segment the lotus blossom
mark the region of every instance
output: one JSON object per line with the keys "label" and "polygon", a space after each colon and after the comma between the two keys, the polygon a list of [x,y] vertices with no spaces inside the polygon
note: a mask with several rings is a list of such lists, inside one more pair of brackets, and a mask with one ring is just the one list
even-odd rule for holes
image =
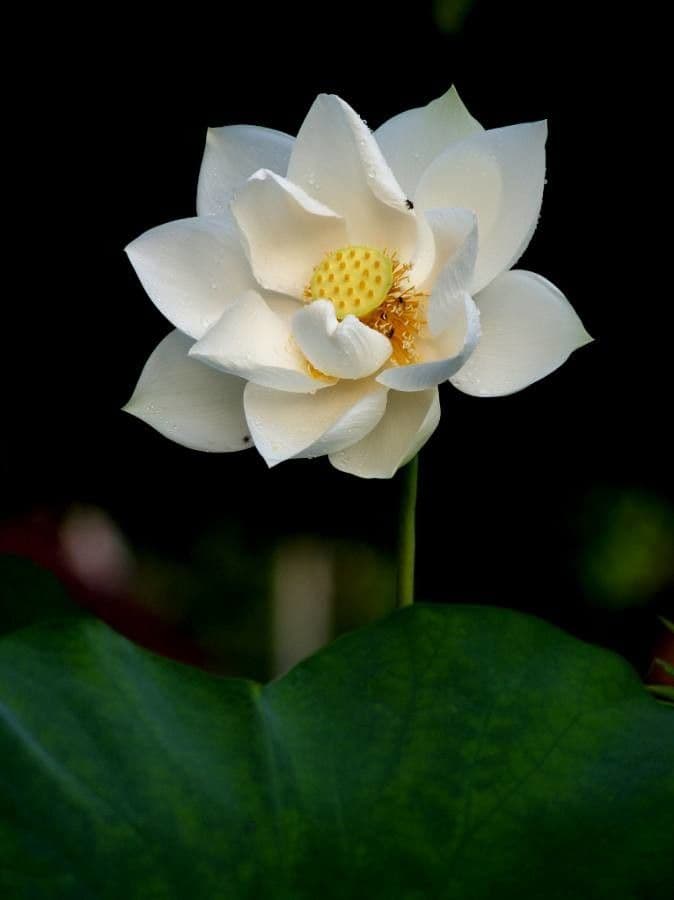
{"label": "lotus blossom", "polygon": [[154,227],[127,246],[128,255],[148,295],[175,328],[152,353],[126,409],[178,443],[204,451],[232,451],[254,446],[270,467],[290,458],[327,456],[336,468],[365,478],[389,478],[424,445],[441,417],[437,385],[447,381],[464,393],[490,398],[513,393],[549,374],[590,338],[563,293],[541,276],[512,268],[528,245],[538,221],[544,188],[546,123],[538,122],[486,130],[470,115],[453,88],[429,105],[399,114],[372,132],[347,103],[333,95],[319,95],[295,137],[259,126],[231,126],[209,130],[198,184],[197,216]]}

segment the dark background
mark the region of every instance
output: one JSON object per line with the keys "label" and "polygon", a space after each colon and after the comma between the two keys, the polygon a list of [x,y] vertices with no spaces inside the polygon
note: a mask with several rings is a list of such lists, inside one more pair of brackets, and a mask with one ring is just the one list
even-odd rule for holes
{"label": "dark background", "polygon": [[344,597],[357,567],[373,566],[372,593],[361,585],[365,609],[338,618],[337,630],[373,616],[391,603],[399,481],[366,482],[334,471],[326,460],[289,462],[269,472],[255,452],[210,456],[179,448],[119,410],[130,395],[146,358],[169,327],[144,293],[122,251],[126,243],[155,224],[192,215],[206,126],[252,122],[295,133],[317,92],[338,92],[374,127],[402,109],[425,104],[455,83],[470,111],[487,127],[548,118],[548,180],[540,226],[520,265],[547,276],[564,291],[596,340],[549,377],[513,397],[483,401],[442,386],[442,423],[422,453],[418,529],[418,598],[434,602],[487,602],[535,612],[586,638],[615,647],[645,669],[659,628],[655,614],[671,610],[672,571],[670,315],[666,271],[669,224],[658,219],[669,186],[660,87],[658,31],[648,4],[624,17],[613,7],[476,1],[463,18],[452,4],[417,3],[398,13],[392,5],[317,5],[312,8],[189,4],[187,8],[104,8],[89,19],[61,12],[53,22],[40,21],[40,46],[31,44],[22,65],[35,85],[19,147],[37,189],[25,231],[28,261],[20,264],[23,321],[9,348],[8,405],[3,455],[3,545],[53,565],[63,519],[81,507],[100,509],[122,534],[138,567],[129,593],[191,641],[218,626],[220,665],[247,675],[267,672],[255,648],[267,628],[268,609],[248,595],[268,592],[267,566],[278,541],[304,534],[337,546]]}

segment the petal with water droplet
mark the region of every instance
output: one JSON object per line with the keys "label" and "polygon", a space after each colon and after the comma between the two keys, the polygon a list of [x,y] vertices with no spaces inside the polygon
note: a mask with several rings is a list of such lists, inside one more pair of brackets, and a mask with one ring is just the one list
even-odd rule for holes
{"label": "petal with water droplet", "polygon": [[163,339],[150,356],[142,372],[132,396],[124,410],[142,420],[173,441],[189,448],[208,452],[228,452],[241,450],[253,446],[243,409],[243,395],[245,382],[239,378],[219,372],[191,358],[188,353],[193,341],[176,330]]}

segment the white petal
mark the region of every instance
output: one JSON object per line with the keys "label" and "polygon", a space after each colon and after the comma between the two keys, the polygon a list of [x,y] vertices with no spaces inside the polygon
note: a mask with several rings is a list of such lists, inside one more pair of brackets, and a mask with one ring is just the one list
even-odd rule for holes
{"label": "white petal", "polygon": [[407,207],[406,198],[395,179],[368,127],[344,101],[333,95],[319,95],[310,110],[297,136],[288,167],[288,178],[345,218],[350,243],[397,250],[401,260],[410,261],[415,255],[419,238],[416,217]]}
{"label": "white petal", "polygon": [[563,294],[550,282],[538,275],[522,270],[512,270],[500,276],[475,298],[481,317],[482,335],[476,349],[464,367],[451,380],[453,385],[466,393],[478,396],[502,396],[521,390],[558,368],[574,350],[591,341],[579,318]]}
{"label": "white petal", "polygon": [[200,338],[218,319],[226,307],[243,291],[256,286],[242,247],[237,229],[230,215],[202,218],[192,218],[170,222],[147,231],[126,247],[127,254],[145,290],[163,315],[176,327],[191,337]]}
{"label": "white petal", "polygon": [[244,401],[246,417],[257,448],[270,467],[290,458],[316,457],[337,451],[361,439],[378,423],[386,408],[386,389],[370,380],[340,382],[335,386],[314,394],[294,394],[277,391],[251,384],[246,387]]}
{"label": "white petal", "polygon": [[199,177],[197,195],[197,212],[199,216],[215,215],[227,211],[234,194],[254,172],[262,168],[269,169],[281,175],[285,175],[294,140],[289,135],[271,129],[254,126],[239,125],[208,129],[205,148]]}
{"label": "white petal", "polygon": [[250,262],[257,281],[265,288],[301,298],[315,267],[326,253],[347,243],[344,221],[334,212],[308,195],[304,191],[284,178],[262,169],[251,177],[232,202],[231,209],[243,236]]}
{"label": "white petal", "polygon": [[178,331],[173,331],[160,342],[147,361],[134,392],[124,410],[149,424],[167,438],[191,449],[214,452],[225,452],[245,449],[253,445],[243,411],[243,394],[245,382],[238,378],[219,372],[190,358],[188,352],[193,342]]}
{"label": "white petal", "polygon": [[419,287],[430,292],[428,308],[428,320],[431,333],[438,334],[448,327],[446,308],[456,294],[467,291],[473,279],[474,269],[478,251],[477,219],[473,212],[458,208],[448,208],[427,211],[426,215],[434,236],[436,252],[434,268],[426,283]]}
{"label": "white petal", "polygon": [[305,302],[291,297],[287,295],[261,290],[257,290],[264,298],[269,308],[289,324],[298,310],[304,307]]}
{"label": "white petal", "polygon": [[391,478],[399,468],[411,459],[423,446],[436,428],[440,418],[439,390],[435,389],[410,393],[390,392],[386,412],[378,425],[364,439],[342,451],[330,454],[330,462],[339,470],[365,478]]}
{"label": "white petal", "polygon": [[408,282],[421,290],[421,285],[429,283],[436,263],[438,249],[442,251],[442,247],[436,247],[436,237],[426,213],[421,210],[418,216],[415,212],[417,232],[417,242],[414,252],[410,258],[406,260],[398,254],[402,262],[408,262],[412,265],[408,275]]}
{"label": "white petal", "polygon": [[419,342],[417,348],[424,361],[419,363],[389,368],[385,370],[377,377],[377,381],[397,391],[419,391],[429,389],[447,380],[461,369],[477,345],[480,334],[480,319],[478,309],[468,293],[453,294],[451,302],[446,309],[446,320],[447,326],[444,332],[436,338]]}
{"label": "white petal", "polygon": [[302,393],[315,391],[334,383],[334,379],[313,377],[309,372],[306,362],[292,337],[289,321],[276,314],[259,294],[253,291],[246,291],[226,310],[218,321],[190,351],[191,356],[217,368],[257,384],[282,390]]}
{"label": "white petal", "polygon": [[451,144],[483,130],[482,126],[472,117],[459,97],[455,87],[451,87],[444,95],[421,108],[416,108],[403,112],[388,120],[373,133],[406,197],[414,199],[417,186],[422,174],[434,159]]}
{"label": "white petal", "polygon": [[431,164],[420,180],[416,201],[418,206],[423,209],[457,206],[474,210],[478,217],[479,251],[471,291],[475,293],[484,287],[499,274],[513,266],[526,248],[535,229],[540,211],[544,186],[546,122],[537,122],[486,131],[454,144]]}
{"label": "white petal", "polygon": [[315,368],[328,375],[349,379],[359,379],[374,373],[390,358],[392,350],[390,342],[385,336],[365,325],[353,315],[346,316],[341,322],[337,320],[334,305],[328,300],[317,300],[300,309],[294,316],[292,326],[293,334],[303,353]]}

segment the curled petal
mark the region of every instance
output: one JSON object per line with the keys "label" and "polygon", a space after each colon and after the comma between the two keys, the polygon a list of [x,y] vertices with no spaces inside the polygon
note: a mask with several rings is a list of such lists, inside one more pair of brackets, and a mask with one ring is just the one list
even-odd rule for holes
{"label": "curled petal", "polygon": [[414,199],[418,183],[424,171],[437,156],[452,144],[477,132],[483,131],[482,127],[470,114],[461,100],[455,87],[451,87],[446,93],[426,106],[405,111],[388,120],[373,133],[399,184],[408,197]]}
{"label": "curled petal", "polygon": [[458,207],[474,210],[478,218],[479,249],[471,291],[474,295],[501,273],[515,264],[526,248],[534,232],[540,211],[544,187],[546,122],[538,122],[485,131],[452,145],[431,164],[421,178],[417,192],[417,205],[423,209]]}
{"label": "curled petal", "polygon": [[416,254],[419,237],[416,217],[408,208],[405,195],[396,181],[370,130],[349,105],[335,95],[318,95],[297,135],[288,167],[288,178],[344,217],[347,224],[349,243],[396,249],[402,259],[411,260]]}
{"label": "curled petal", "polygon": [[292,337],[288,320],[274,312],[261,296],[252,290],[243,294],[226,310],[218,321],[190,351],[191,357],[256,384],[281,390],[304,393],[313,392],[334,383],[334,379],[311,375],[305,360]]}
{"label": "curled petal", "polygon": [[191,358],[188,353],[193,341],[178,331],[173,331],[160,342],[147,361],[133,394],[124,410],[149,424],[167,438],[191,449],[214,452],[227,452],[245,449],[253,445],[243,411],[243,395],[245,382],[238,378],[214,370]]}
{"label": "curled petal", "polygon": [[315,266],[329,250],[343,246],[347,243],[345,226],[342,218],[286,179],[266,170],[261,170],[251,177],[232,202],[231,208],[242,235],[253,271],[259,284],[270,290],[301,298]]}
{"label": "curled petal", "polygon": [[418,363],[386,369],[377,377],[377,381],[397,391],[420,391],[429,389],[447,380],[461,369],[477,345],[480,334],[480,319],[478,309],[469,294],[463,292],[453,295],[445,310],[446,329],[439,336],[419,342],[418,349],[425,361]]}
{"label": "curled petal", "polygon": [[514,270],[502,274],[475,298],[481,317],[482,335],[475,350],[466,363],[451,380],[453,385],[465,393],[477,396],[501,396],[519,391],[558,368],[574,350],[591,341],[579,318],[565,297],[553,284],[536,274],[521,270]]}
{"label": "curled petal", "polygon": [[237,125],[208,129],[197,189],[197,212],[199,216],[217,215],[226,212],[235,193],[253,173],[262,168],[268,169],[285,176],[294,139],[288,135],[275,130],[256,126]]}
{"label": "curled petal", "polygon": [[365,325],[353,315],[348,315],[341,322],[337,320],[334,305],[328,300],[316,300],[298,311],[293,318],[292,328],[294,337],[305,356],[316,369],[328,375],[348,379],[357,379],[365,377],[377,371],[390,358],[392,350],[390,342],[385,336]]}
{"label": "curled petal", "polygon": [[200,338],[217,320],[228,305],[244,290],[255,287],[255,281],[240,243],[239,235],[232,218],[228,215],[178,220],[150,229],[125,247],[127,254],[145,290],[163,315],[177,328],[193,338]]}
{"label": "curled petal", "polygon": [[330,453],[330,462],[339,470],[365,478],[391,478],[399,468],[411,459],[427,441],[439,423],[440,407],[437,387],[430,390],[411,393],[390,392],[386,412],[377,426],[362,440],[339,452]]}
{"label": "curled petal", "polygon": [[371,380],[338,382],[335,386],[314,394],[295,394],[277,391],[251,384],[246,387],[244,398],[245,414],[257,448],[270,467],[290,458],[315,457],[335,452],[361,439],[378,423],[386,408],[386,389]]}

